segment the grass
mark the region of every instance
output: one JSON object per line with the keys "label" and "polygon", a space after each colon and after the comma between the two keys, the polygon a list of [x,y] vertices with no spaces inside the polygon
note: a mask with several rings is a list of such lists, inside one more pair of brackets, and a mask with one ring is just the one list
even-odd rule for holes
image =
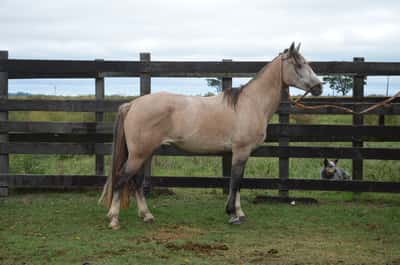
{"label": "grass", "polygon": [[[320,203],[316,205],[294,205],[271,203],[253,204],[254,196],[268,192],[245,190],[242,196],[242,205],[249,219],[240,226],[229,226],[223,210],[226,198],[218,189],[174,189],[176,196],[154,195],[148,200],[150,208],[156,218],[156,224],[144,224],[136,215],[136,205],[121,212],[121,231],[110,231],[107,227],[106,210],[96,204],[98,192],[53,193],[49,192],[33,193],[12,192],[11,196],[0,199],[0,264],[247,264],[400,264],[400,199],[397,194],[357,194],[342,192],[290,192],[294,196],[309,196],[317,199]],[[94,174],[94,156],[60,155],[10,155],[10,172],[23,174]],[[154,157],[153,162],[153,175],[221,176],[221,158],[211,157]],[[94,121],[94,113],[34,112],[10,112],[10,120],[49,121]],[[396,161],[381,161],[367,160],[364,164],[364,180],[399,181],[400,163]],[[278,158],[251,158],[248,162],[245,173],[246,177],[276,177],[278,173]],[[318,178],[322,159],[290,159],[290,178]],[[291,115],[291,122],[301,124],[351,124],[351,116],[345,115],[320,116],[316,115]],[[300,143],[307,146],[351,146],[351,143]],[[400,147],[399,143],[377,143],[367,142],[367,147]],[[389,125],[400,125],[400,116],[385,116],[385,122]],[[338,162],[351,173],[351,159]],[[366,116],[366,123],[372,125],[377,123],[377,116]],[[115,113],[107,113],[104,120],[113,121]],[[106,172],[109,171],[110,157],[106,156]],[[277,123],[277,116],[271,122]]]}
{"label": "grass", "polygon": [[312,205],[268,203],[256,204],[251,202],[256,195],[265,192],[243,191],[242,204],[249,219],[240,226],[229,226],[223,210],[226,197],[214,189],[195,190],[185,189],[175,189],[175,195],[157,195],[148,199],[149,206],[156,218],[156,222],[152,224],[144,224],[136,215],[136,205],[121,213],[121,230],[113,231],[108,229],[105,209],[95,204],[99,193],[93,191],[77,193],[35,193],[31,194],[17,193],[0,201],[1,215],[0,240],[0,264],[156,264],[400,264],[400,198],[396,195],[311,192],[297,192],[295,196],[311,196],[319,200],[319,204]]}
{"label": "grass", "polygon": [[[93,175],[95,171],[94,168],[94,156],[62,155],[10,155],[10,172],[14,174],[64,174]],[[222,176],[221,162],[221,158],[213,157],[154,157],[152,165],[153,174],[161,176]],[[375,181],[400,181],[400,162],[388,160],[366,160],[364,163],[364,180]],[[322,165],[322,159],[290,159],[289,167],[290,178],[319,179],[319,171]],[[245,177],[278,177],[278,158],[250,158],[246,166]],[[339,166],[344,167],[351,175],[351,160],[347,159],[339,159]],[[110,162],[110,156],[106,156],[105,163],[105,172],[109,172]]]}

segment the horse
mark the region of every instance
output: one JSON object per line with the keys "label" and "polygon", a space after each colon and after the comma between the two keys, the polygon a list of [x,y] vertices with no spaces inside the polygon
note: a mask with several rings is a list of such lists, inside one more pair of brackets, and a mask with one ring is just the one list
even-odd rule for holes
{"label": "horse", "polygon": [[215,96],[205,97],[181,95],[163,92],[146,95],[133,100],[120,106],[115,123],[111,173],[108,177],[99,201],[104,203],[108,209],[109,227],[113,229],[120,229],[119,218],[120,209],[129,207],[130,194],[134,192],[138,208],[138,215],[146,222],[154,222],[154,217],[149,210],[143,192],[143,174],[138,174],[145,161],[149,159],[157,148],[164,144],[172,144],[179,148],[189,152],[206,153],[232,152],[232,166],[228,198],[225,208],[230,224],[239,224],[246,219],[240,203],[240,184],[243,177],[246,162],[252,151],[266,140],[266,130],[269,120],[279,107],[283,90],[288,91],[289,86],[293,86],[317,96],[322,93],[322,83],[300,52],[300,43],[296,47],[294,42],[286,49],[260,70],[253,79],[239,89],[230,88]]}

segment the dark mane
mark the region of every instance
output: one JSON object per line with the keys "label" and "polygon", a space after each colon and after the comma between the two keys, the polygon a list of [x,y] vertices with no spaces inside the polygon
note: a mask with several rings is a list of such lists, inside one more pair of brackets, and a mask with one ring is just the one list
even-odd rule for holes
{"label": "dark mane", "polygon": [[[272,62],[278,58],[281,54],[278,55],[278,56],[274,58],[271,62],[267,64],[258,72],[257,72],[256,76],[249,81],[244,85],[243,85],[238,88],[230,88],[224,89],[223,94],[223,99],[226,100],[227,104],[231,107],[236,110],[239,98],[243,90],[252,82],[257,79],[257,77],[263,73]],[[284,52],[288,51],[286,49]]]}
{"label": "dark mane", "polygon": [[228,105],[236,110],[237,102],[238,104],[239,97],[243,90],[246,86],[248,84],[244,85],[243,85],[238,88],[228,88],[224,90],[223,95],[223,99],[226,100],[226,101]]}

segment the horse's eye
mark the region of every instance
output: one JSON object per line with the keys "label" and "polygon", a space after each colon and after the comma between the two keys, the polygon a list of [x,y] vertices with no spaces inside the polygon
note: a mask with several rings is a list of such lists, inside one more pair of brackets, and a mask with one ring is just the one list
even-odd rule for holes
{"label": "horse's eye", "polygon": [[297,64],[295,65],[297,69],[301,69],[302,68],[302,64]]}

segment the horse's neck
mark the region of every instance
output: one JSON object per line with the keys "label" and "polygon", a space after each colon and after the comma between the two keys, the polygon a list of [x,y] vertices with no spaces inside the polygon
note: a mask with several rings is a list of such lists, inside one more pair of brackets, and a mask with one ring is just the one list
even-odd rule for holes
{"label": "horse's neck", "polygon": [[261,114],[268,119],[274,114],[278,107],[281,99],[282,83],[281,60],[282,59],[278,57],[267,66],[249,85],[244,91],[249,99],[248,106],[252,108]]}

